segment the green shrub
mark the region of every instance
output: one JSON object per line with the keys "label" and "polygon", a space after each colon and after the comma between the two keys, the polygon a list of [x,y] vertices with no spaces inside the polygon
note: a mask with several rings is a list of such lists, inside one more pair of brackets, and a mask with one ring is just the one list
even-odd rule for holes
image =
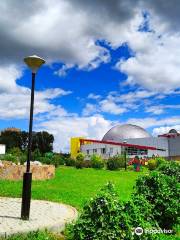
{"label": "green shrub", "polygon": [[180,185],[174,177],[167,176],[158,172],[152,172],[150,175],[144,176],[136,180],[135,193],[133,194],[137,195],[142,194],[146,199],[152,206],[152,212],[154,216],[155,219],[158,223],[161,228],[170,229],[172,229],[174,225],[179,223],[179,218],[178,218],[180,211],[179,198],[180,200]]}
{"label": "green shrub", "polygon": [[104,162],[101,157],[101,156],[93,154],[91,157],[91,160],[90,158],[92,168],[98,169],[102,169],[104,166]]}
{"label": "green shrub", "polygon": [[[119,239],[122,240],[139,239],[138,236],[132,234],[133,227],[140,226],[148,228],[152,227],[151,220],[151,208],[148,202],[142,196],[126,204],[119,202],[119,200],[112,184],[108,183],[99,193],[95,198],[90,200],[90,201],[83,209],[83,211],[76,223],[68,227],[68,239],[79,240],[83,240],[87,239],[90,240],[115,240]],[[158,239],[155,235],[153,236],[147,236],[143,239],[149,240]],[[143,205],[143,211],[140,210]],[[144,217],[145,214],[146,220]]]}
{"label": "green shrub", "polygon": [[8,152],[8,154],[10,154],[14,156],[21,156],[22,154],[21,150],[19,149],[21,148],[15,147],[11,148]]}
{"label": "green shrub", "polygon": [[75,166],[75,162],[76,163],[74,159],[72,158],[65,158],[64,161],[65,161],[65,165],[68,166]]}
{"label": "green shrub", "polygon": [[158,167],[163,164],[167,162],[167,160],[166,160],[162,157],[156,157],[155,160],[157,161],[157,165]]}
{"label": "green shrub", "polygon": [[110,157],[107,161],[107,169],[110,170],[116,170],[120,168],[124,168],[125,166],[125,164],[124,157],[120,155],[115,155],[117,156]]}
{"label": "green shrub", "polygon": [[48,165],[53,164],[52,161],[52,159],[47,157],[39,157],[38,161],[39,161],[43,164],[44,164]]}
{"label": "green shrub", "polygon": [[84,160],[83,165],[84,168],[91,168],[92,166],[91,161],[89,160]]}
{"label": "green shrub", "polygon": [[60,165],[64,165],[64,159],[58,154],[54,154],[52,158],[52,164],[56,167],[58,167]]}
{"label": "green shrub", "polygon": [[33,161],[39,161],[39,158],[42,156],[38,148],[36,148],[32,154],[32,157]]}
{"label": "green shrub", "polygon": [[180,182],[180,164],[177,163],[173,161],[168,162],[167,160],[166,162],[160,165],[157,170],[164,174],[169,176],[176,177],[177,181]]}
{"label": "green shrub", "polygon": [[63,156],[59,155],[58,154],[59,158],[58,163],[60,165],[65,165],[65,158]]}
{"label": "green shrub", "polygon": [[127,165],[127,169],[130,171],[134,171],[135,170],[133,165],[129,165],[128,167]]}
{"label": "green shrub", "polygon": [[78,153],[77,157],[76,158],[75,164],[76,168],[80,169],[84,167],[83,166],[85,155],[82,153]]}
{"label": "green shrub", "polygon": [[69,229],[68,235],[68,239],[79,240],[83,240],[87,239],[91,240],[118,239],[124,239],[120,237],[126,234],[127,229],[122,227],[122,230],[118,229],[120,222],[119,215],[119,211],[124,208],[119,202],[113,187],[110,183],[105,188],[101,190],[99,194],[86,205],[84,206],[83,211],[76,223]]}
{"label": "green shrub", "polygon": [[84,166],[84,161],[76,160],[75,163],[75,167],[78,169],[82,169]]}
{"label": "green shrub", "polygon": [[148,160],[148,166],[149,170],[155,170],[157,168],[158,164],[156,159],[152,159]]}
{"label": "green shrub", "polygon": [[160,234],[159,236],[159,240],[179,240],[179,237],[177,236],[165,234]]}
{"label": "green shrub", "polygon": [[18,157],[18,160],[22,166],[27,160],[27,155],[26,154],[22,154],[22,155]]}
{"label": "green shrub", "polygon": [[[160,229],[157,222],[154,218],[154,217],[152,213],[152,207],[150,203],[145,199],[143,195],[134,195],[131,200],[126,203],[125,204],[124,214],[126,214],[127,221],[126,225],[127,223],[131,228],[131,229],[134,233],[135,228],[140,227],[144,229]],[[129,232],[125,239],[147,239],[150,240],[157,239],[159,240],[159,236],[150,234],[146,233],[142,233],[144,234],[139,238],[140,237],[135,234],[132,238],[132,234]]]}
{"label": "green shrub", "polygon": [[3,158],[3,160],[8,161],[10,161],[16,164],[18,163],[18,157],[14,155],[10,154],[5,154]]}
{"label": "green shrub", "polygon": [[82,153],[78,153],[77,157],[76,155],[76,160],[79,161],[84,161],[85,157],[86,156]]}

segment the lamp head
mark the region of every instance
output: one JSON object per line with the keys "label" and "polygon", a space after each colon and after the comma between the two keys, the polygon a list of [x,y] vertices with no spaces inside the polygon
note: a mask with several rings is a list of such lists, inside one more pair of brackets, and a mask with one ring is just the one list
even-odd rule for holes
{"label": "lamp head", "polygon": [[38,72],[37,71],[41,66],[41,65],[45,63],[45,60],[36,55],[31,55],[33,56],[29,56],[25,58],[24,57],[24,61],[27,65],[32,71],[34,73]]}

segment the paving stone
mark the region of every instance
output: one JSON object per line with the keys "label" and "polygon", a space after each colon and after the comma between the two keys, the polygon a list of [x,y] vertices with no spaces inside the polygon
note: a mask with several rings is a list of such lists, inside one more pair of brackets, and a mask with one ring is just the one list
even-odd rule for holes
{"label": "paving stone", "polygon": [[8,198],[0,197],[0,236],[4,236],[11,235],[17,233],[22,233],[31,231],[47,229],[51,231],[57,232],[61,232],[65,229],[65,224],[77,219],[78,214],[76,209],[70,206],[63,204],[56,203],[47,201],[35,200],[31,200],[30,220],[26,221],[20,219],[21,209],[21,199],[17,198]]}

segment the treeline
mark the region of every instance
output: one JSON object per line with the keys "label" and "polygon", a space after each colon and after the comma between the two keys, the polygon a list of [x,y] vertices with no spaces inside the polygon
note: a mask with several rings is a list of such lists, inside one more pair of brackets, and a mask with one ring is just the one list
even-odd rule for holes
{"label": "treeline", "polygon": [[[8,153],[11,149],[15,148],[19,148],[22,152],[26,152],[26,151],[28,147],[28,132],[24,131],[19,131],[5,130],[1,132],[0,139],[0,144],[5,144],[6,146],[6,150]],[[52,152],[53,151],[53,147],[54,137],[53,135],[45,131],[40,131],[42,132],[33,132],[32,143],[32,152],[34,152],[37,148],[42,155],[43,155],[48,152]]]}

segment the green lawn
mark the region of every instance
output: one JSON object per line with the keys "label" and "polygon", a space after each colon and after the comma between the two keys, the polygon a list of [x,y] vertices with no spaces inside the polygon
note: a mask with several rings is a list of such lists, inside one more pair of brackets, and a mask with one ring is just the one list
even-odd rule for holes
{"label": "green lawn", "polygon": [[[56,169],[56,175],[54,179],[43,181],[33,181],[32,186],[32,198],[35,199],[52,200],[50,201],[60,202],[72,205],[78,209],[81,209],[87,200],[94,196],[102,186],[108,182],[106,181],[111,181],[114,183],[121,200],[128,200],[133,190],[133,186],[137,177],[146,173],[144,172],[137,172],[129,171],[125,172],[124,170],[116,171],[101,170],[91,169],[77,169],[70,167],[63,167]],[[21,197],[22,181],[14,181],[0,180],[0,196]]]}

